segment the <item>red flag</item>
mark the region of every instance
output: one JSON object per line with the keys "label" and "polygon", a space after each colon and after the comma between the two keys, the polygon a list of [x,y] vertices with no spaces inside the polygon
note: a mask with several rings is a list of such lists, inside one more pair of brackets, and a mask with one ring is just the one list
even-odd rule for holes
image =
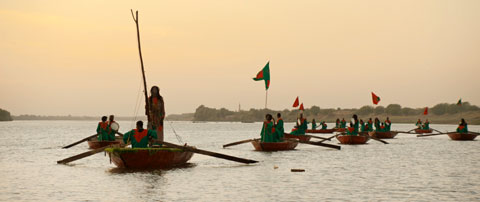
{"label": "red flag", "polygon": [[298,95],[293,105],[293,107],[298,107],[299,105],[299,98]]}
{"label": "red flag", "polygon": [[304,111],[304,107],[302,102],[299,109],[303,111]]}
{"label": "red flag", "polygon": [[428,115],[428,107],[425,107],[423,114],[426,115]]}
{"label": "red flag", "polygon": [[379,103],[380,99],[380,97],[379,97],[372,92],[371,95],[372,93],[372,98],[373,104],[377,105]]}

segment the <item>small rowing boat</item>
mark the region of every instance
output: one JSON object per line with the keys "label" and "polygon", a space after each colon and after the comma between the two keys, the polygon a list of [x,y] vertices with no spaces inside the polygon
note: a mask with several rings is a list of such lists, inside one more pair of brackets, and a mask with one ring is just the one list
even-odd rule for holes
{"label": "small rowing boat", "polygon": [[311,130],[313,129],[308,129],[307,128],[306,133],[332,133],[337,131],[337,129],[319,129]]}
{"label": "small rowing boat", "polygon": [[477,134],[469,133],[449,133],[448,136],[453,140],[458,140],[462,141],[473,140],[477,137]]}
{"label": "small rowing boat", "polygon": [[104,150],[108,153],[111,160],[116,166],[120,168],[143,169],[159,169],[176,167],[181,166],[187,163],[192,157],[193,153],[174,148],[108,148]]}
{"label": "small rowing boat", "polygon": [[310,141],[311,137],[310,136],[302,135],[294,135],[286,133],[284,133],[284,138],[293,138],[297,139],[301,142],[305,142]]}
{"label": "small rowing boat", "polygon": [[416,134],[417,134],[432,133],[433,131],[433,129],[416,129],[414,130]]}
{"label": "small rowing boat", "polygon": [[337,140],[341,143],[339,144],[352,144],[350,145],[359,144],[366,144],[369,140],[370,139],[368,135],[340,135],[336,136]]}
{"label": "small rowing boat", "polygon": [[372,137],[374,137],[380,139],[391,139],[395,137],[398,133],[398,132],[391,131],[385,132],[371,131],[373,132],[368,132],[368,134]]}
{"label": "small rowing boat", "polygon": [[253,145],[256,151],[274,151],[293,150],[298,144],[298,142],[294,141],[274,142],[262,142],[259,140],[254,140],[256,141],[252,141],[252,145]]}

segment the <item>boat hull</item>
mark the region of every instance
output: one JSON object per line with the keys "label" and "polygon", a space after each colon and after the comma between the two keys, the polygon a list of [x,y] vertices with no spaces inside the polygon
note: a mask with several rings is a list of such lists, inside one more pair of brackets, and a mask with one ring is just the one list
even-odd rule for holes
{"label": "boat hull", "polygon": [[463,141],[474,140],[477,136],[476,134],[468,133],[449,133],[448,136],[453,140],[458,140]]}
{"label": "boat hull", "polygon": [[332,133],[337,131],[337,129],[317,129],[313,130],[309,129],[311,130],[306,130],[306,133],[325,133],[329,134],[327,133]]}
{"label": "boat hull", "polygon": [[299,140],[301,142],[306,142],[310,141],[311,137],[310,136],[300,135],[294,135],[286,133],[284,133],[284,138],[295,138]]}
{"label": "boat hull", "polygon": [[87,141],[90,149],[96,149],[104,147],[109,145],[120,144],[122,147],[123,143],[120,139],[117,138],[115,141],[99,141],[95,138],[93,138]]}
{"label": "boat hull", "polygon": [[252,141],[252,145],[254,146],[255,150],[260,151],[274,151],[293,150],[298,144],[299,143],[294,141],[274,142],[260,142],[260,140],[256,140],[258,141]]}
{"label": "boat hull", "polygon": [[416,134],[417,134],[432,133],[433,131],[433,129],[427,129],[429,130],[425,129],[416,129],[414,130]]}
{"label": "boat hull", "polygon": [[352,144],[350,145],[359,144],[366,144],[369,140],[370,139],[368,136],[364,135],[340,135],[336,137],[340,144]]}
{"label": "boat hull", "polygon": [[181,166],[185,164],[192,158],[193,154],[192,152],[187,152],[179,149],[167,148],[109,148],[105,150],[108,153],[111,160],[116,166],[120,168],[141,169],[159,169],[176,167]]}
{"label": "boat hull", "polygon": [[399,132],[388,131],[390,132],[385,132],[371,131],[373,132],[368,132],[368,134],[372,137],[374,137],[380,139],[391,139],[395,137],[398,133]]}
{"label": "boat hull", "polygon": [[334,132],[346,132],[346,128],[338,128],[334,130],[336,131]]}

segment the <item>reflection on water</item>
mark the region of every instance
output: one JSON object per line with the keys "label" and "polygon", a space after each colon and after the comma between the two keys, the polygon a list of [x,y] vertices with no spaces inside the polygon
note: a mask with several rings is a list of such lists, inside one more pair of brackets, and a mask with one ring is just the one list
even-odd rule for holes
{"label": "reflection on water", "polygon": [[[398,201],[476,201],[480,200],[480,180],[479,141],[452,141],[445,135],[419,138],[411,134],[399,134],[395,139],[387,140],[390,144],[386,145],[372,140],[366,145],[342,145],[340,150],[301,144],[293,151],[267,152],[255,152],[250,143],[235,146],[222,150],[222,145],[231,142],[258,137],[261,127],[261,123],[196,123],[174,122],[173,126],[186,142],[199,148],[245,158],[259,160],[258,164],[247,165],[196,154],[186,166],[165,170],[142,170],[120,169],[109,163],[109,158],[101,153],[76,161],[68,165],[57,165],[55,161],[86,151],[88,146],[85,142],[66,150],[61,147],[90,135],[96,128],[96,121],[17,121],[0,123],[0,201],[158,201],[273,201],[311,201],[346,200],[375,201],[379,200]],[[407,131],[413,128],[413,124],[395,124],[391,127],[395,130]],[[177,142],[168,124],[166,128],[166,141]],[[432,125],[433,128],[443,131],[456,129],[454,125]],[[119,122],[125,131],[131,122]],[[305,170],[305,172],[291,172],[292,168]],[[471,131],[479,131],[480,127],[470,126]],[[290,129],[294,123],[286,123],[286,128]],[[329,134],[315,134],[324,137],[332,136]],[[333,139],[329,144],[337,144],[337,140]]]}

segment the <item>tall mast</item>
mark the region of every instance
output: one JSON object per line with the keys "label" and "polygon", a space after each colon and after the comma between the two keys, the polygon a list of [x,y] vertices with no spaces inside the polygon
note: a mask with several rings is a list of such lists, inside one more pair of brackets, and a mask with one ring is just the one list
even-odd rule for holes
{"label": "tall mast", "polygon": [[140,36],[139,31],[138,16],[138,12],[137,10],[134,16],[134,14],[132,9],[131,8],[131,12],[134,22],[135,20],[136,25],[137,35],[138,46],[142,72],[144,89],[145,98],[146,106],[146,110],[147,120],[150,121],[150,107],[147,90],[146,79],[144,68],[143,59],[141,49]]}

